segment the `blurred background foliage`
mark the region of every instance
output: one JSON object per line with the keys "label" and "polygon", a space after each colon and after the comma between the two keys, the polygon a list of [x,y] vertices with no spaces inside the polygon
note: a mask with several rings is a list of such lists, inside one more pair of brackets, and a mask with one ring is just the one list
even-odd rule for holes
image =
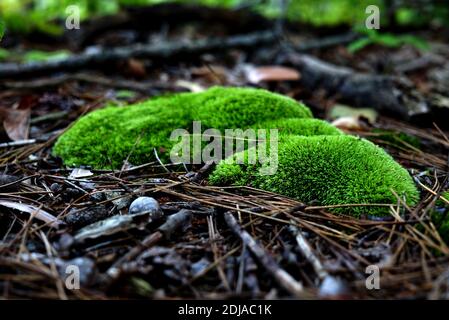
{"label": "blurred background foliage", "polygon": [[[254,0],[105,0],[0,0],[0,17],[9,32],[26,33],[36,30],[55,35],[63,33],[66,14],[66,8],[70,5],[77,5],[80,9],[81,21],[91,17],[113,14],[125,6],[135,6],[157,4],[169,2],[196,4],[219,7],[234,8],[248,7],[268,17],[273,18],[279,17],[283,12],[290,21],[317,26],[358,25],[362,23],[366,17],[365,8],[369,5],[378,5],[382,14],[381,21],[382,25],[393,23],[399,25],[410,25],[447,24],[449,20],[449,7],[445,1],[416,0],[414,1],[388,0]],[[0,37],[2,32],[2,25],[0,21]]]}

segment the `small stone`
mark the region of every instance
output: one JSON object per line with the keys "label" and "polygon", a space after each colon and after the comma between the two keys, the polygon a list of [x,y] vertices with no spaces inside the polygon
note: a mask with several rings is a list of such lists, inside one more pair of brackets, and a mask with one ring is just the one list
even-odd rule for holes
{"label": "small stone", "polygon": [[160,218],[164,215],[160,207],[158,202],[154,198],[148,197],[140,197],[138,198],[132,202],[129,208],[129,214],[132,215],[136,215],[149,214],[150,220],[155,220]]}
{"label": "small stone", "polygon": [[52,185],[51,183],[50,189],[52,192],[57,193],[61,192],[63,188],[62,187],[61,185],[57,183],[53,183]]}
{"label": "small stone", "polygon": [[344,296],[347,292],[348,290],[346,285],[341,279],[331,276],[327,275],[324,279],[319,289],[319,295],[321,298],[340,297]]}

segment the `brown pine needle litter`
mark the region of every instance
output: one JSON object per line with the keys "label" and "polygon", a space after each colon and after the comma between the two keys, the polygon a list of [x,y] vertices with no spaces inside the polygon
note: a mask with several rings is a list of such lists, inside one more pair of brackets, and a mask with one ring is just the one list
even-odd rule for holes
{"label": "brown pine needle litter", "polygon": [[[439,200],[448,203],[440,193],[448,187],[447,157],[442,153],[429,154],[407,145],[398,146],[384,145],[393,156],[410,169],[422,193],[421,202],[414,208],[408,208],[399,197],[396,205],[389,205],[390,216],[383,218],[365,216],[360,219],[328,212],[333,206],[307,205],[286,197],[248,187],[217,187],[207,185],[207,168],[194,168],[189,174],[182,164],[149,163],[137,167],[125,166],[119,171],[91,170],[92,176],[70,179],[71,170],[62,168],[49,154],[52,140],[3,148],[0,162],[4,174],[13,177],[0,185],[0,199],[6,206],[0,211],[0,288],[4,298],[91,299],[142,297],[151,298],[225,298],[236,296],[259,298],[296,298],[307,299],[332,297],[345,298],[448,298],[449,247],[430,218]],[[127,214],[127,207],[132,199],[142,195],[151,196],[158,200],[166,216],[174,216],[179,212],[188,213],[192,220],[182,220],[167,233],[162,221],[148,224],[137,221],[120,227],[116,232],[78,242],[77,234],[82,227],[68,218],[76,217],[74,210],[85,212],[98,208],[109,218]],[[447,138],[439,128],[430,132],[389,121],[389,125],[413,134],[448,152]],[[80,290],[67,289],[65,269],[70,264],[78,265],[81,275]],[[367,290],[368,268],[373,265],[380,268],[380,290]],[[136,278],[147,283],[151,289],[143,292],[137,286]],[[338,283],[329,294],[326,285],[330,280]],[[107,270],[118,272],[111,277]],[[85,221],[82,225],[89,225],[95,221]]]}

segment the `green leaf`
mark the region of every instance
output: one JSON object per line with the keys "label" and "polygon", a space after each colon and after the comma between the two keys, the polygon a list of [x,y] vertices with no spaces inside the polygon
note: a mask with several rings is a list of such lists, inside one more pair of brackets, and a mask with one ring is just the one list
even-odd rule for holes
{"label": "green leaf", "polygon": [[428,50],[428,45],[426,41],[418,37],[411,35],[398,35],[390,33],[379,33],[377,30],[371,29],[356,28],[355,30],[359,33],[366,35],[367,37],[359,39],[349,44],[347,48],[350,53],[354,53],[369,45],[374,44],[384,46],[390,48],[397,48],[405,44],[411,45],[421,50]]}
{"label": "green leaf", "polygon": [[0,42],[4,34],[5,30],[5,25],[4,21],[0,18]]}
{"label": "green leaf", "polygon": [[373,43],[373,40],[367,37],[368,38],[363,38],[356,40],[348,45],[347,49],[350,53],[354,53]]}
{"label": "green leaf", "polygon": [[63,59],[67,58],[70,54],[70,52],[64,50],[54,51],[49,51],[51,52],[36,50],[33,50],[29,51],[23,55],[23,61],[26,62],[46,61],[51,60]]}
{"label": "green leaf", "polygon": [[375,43],[391,48],[395,48],[400,46],[404,43],[403,42],[400,36],[398,36],[391,34],[387,33],[385,34],[381,34],[379,35],[374,39]]}
{"label": "green leaf", "polygon": [[406,35],[402,37],[402,41],[405,43],[409,44],[421,50],[427,50],[429,49],[429,45],[424,39],[411,35]]}
{"label": "green leaf", "polygon": [[9,51],[5,49],[1,48],[0,49],[0,61],[5,60],[11,55]]}

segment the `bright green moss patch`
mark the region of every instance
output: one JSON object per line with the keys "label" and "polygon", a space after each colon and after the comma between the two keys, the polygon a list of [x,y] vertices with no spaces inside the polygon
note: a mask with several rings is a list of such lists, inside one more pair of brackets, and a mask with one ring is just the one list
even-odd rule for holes
{"label": "bright green moss patch", "polygon": [[[125,159],[136,165],[154,160],[153,150],[156,149],[163,161],[169,161],[169,153],[179,141],[170,141],[170,134],[176,129],[184,129],[191,133],[194,121],[201,121],[201,131],[188,137],[192,139],[210,128],[218,130],[218,137],[228,136],[226,129],[267,129],[279,129],[278,152],[271,153],[271,143],[274,133],[267,137],[269,152],[263,162],[260,153],[256,153],[259,161],[250,163],[253,148],[230,157],[220,163],[210,177],[210,183],[218,185],[223,184],[248,185],[292,197],[304,202],[318,201],[324,205],[351,204],[396,204],[397,200],[393,192],[406,199],[409,205],[415,204],[418,199],[418,193],[408,172],[397,163],[386,152],[369,141],[345,135],[338,129],[324,121],[312,118],[310,110],[305,106],[287,97],[259,89],[215,87],[201,93],[187,93],[157,98],[138,104],[125,107],[108,107],[91,113],[81,118],[65,133],[58,140],[54,148],[54,154],[61,156],[67,165],[90,165],[96,168],[119,168]],[[386,207],[365,206],[339,209],[335,211],[359,215],[363,213],[376,214],[389,214]],[[203,150],[191,150],[187,151],[194,156]],[[240,156],[243,164],[232,162]],[[274,169],[273,174],[267,175],[267,168]],[[207,143],[201,140],[200,145],[204,148]]]}
{"label": "bright green moss patch", "polygon": [[[448,207],[449,209],[449,204],[442,199],[440,198],[436,201],[436,205],[442,207]],[[441,197],[442,197],[449,201],[449,190],[448,190],[441,193]]]}
{"label": "bright green moss patch", "polygon": [[340,135],[344,133],[334,126],[322,120],[316,119],[308,119],[288,118],[286,119],[280,119],[263,122],[252,127],[259,129],[273,129],[271,128],[277,129],[280,135],[284,134],[293,135],[307,136],[324,135]]}
{"label": "bright green moss patch", "polygon": [[229,88],[215,87],[199,94],[191,94],[194,98],[192,102],[194,106],[194,120],[201,120],[204,127],[222,130],[236,128],[246,128],[256,123],[271,120],[285,118],[312,118],[312,113],[308,108],[294,100],[288,97],[259,89],[239,88]]}
{"label": "bright green moss patch", "polygon": [[[408,204],[413,205],[418,199],[418,193],[408,172],[397,163],[385,151],[366,140],[344,135],[320,136],[308,137],[292,136],[286,137],[279,143],[279,162],[277,172],[271,176],[260,175],[259,170],[260,165],[234,165],[232,157],[220,163],[209,179],[212,184],[225,184],[248,185],[292,197],[305,202],[316,200],[323,205],[350,204],[396,204],[397,200],[392,191],[393,190],[399,195],[405,197]],[[342,212],[350,212],[355,215],[359,215],[363,213],[378,214],[385,214],[389,211],[380,207],[353,207],[349,209],[335,210]]]}
{"label": "bright green moss patch", "polygon": [[126,107],[108,107],[91,113],[81,118],[65,133],[58,140],[54,148],[54,154],[60,156],[66,165],[88,165],[98,168],[116,168],[121,166],[123,162],[128,156],[131,163],[137,165],[154,160],[153,149],[157,149],[160,157],[167,161],[169,152],[174,143],[169,138],[172,131],[176,129],[191,129],[193,121],[201,121],[202,129],[213,128],[220,130],[239,128],[246,128],[259,122],[284,118],[311,118],[312,114],[307,107],[290,98],[259,89],[214,87],[202,93],[186,93],[154,99],[138,104]]}

